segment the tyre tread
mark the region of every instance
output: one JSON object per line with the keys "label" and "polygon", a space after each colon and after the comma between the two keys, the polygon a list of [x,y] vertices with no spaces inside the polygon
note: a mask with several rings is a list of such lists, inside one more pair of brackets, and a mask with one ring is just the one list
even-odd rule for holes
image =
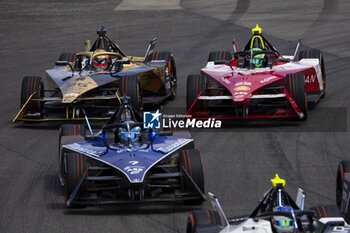
{"label": "tyre tread", "polygon": [[208,62],[209,62],[217,60],[224,60],[228,61],[232,59],[232,54],[230,52],[226,51],[212,51],[211,53],[210,51],[208,58]]}

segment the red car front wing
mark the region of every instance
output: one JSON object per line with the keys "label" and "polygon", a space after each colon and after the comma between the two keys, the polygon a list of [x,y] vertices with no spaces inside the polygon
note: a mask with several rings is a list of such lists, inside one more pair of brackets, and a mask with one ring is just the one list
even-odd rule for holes
{"label": "red car front wing", "polygon": [[272,118],[280,118],[297,117],[301,119],[305,116],[304,115],[288,91],[286,90],[283,92],[285,95],[290,104],[291,104],[292,108],[289,108],[277,109],[275,113],[273,114],[259,114],[244,116],[222,115],[210,116],[210,112],[208,110],[204,111],[196,111],[195,106],[196,102],[197,102],[204,91],[203,89],[197,96],[192,104],[186,113],[185,118],[189,118],[204,119],[212,118],[224,120],[227,119],[260,119],[267,118],[265,119]]}

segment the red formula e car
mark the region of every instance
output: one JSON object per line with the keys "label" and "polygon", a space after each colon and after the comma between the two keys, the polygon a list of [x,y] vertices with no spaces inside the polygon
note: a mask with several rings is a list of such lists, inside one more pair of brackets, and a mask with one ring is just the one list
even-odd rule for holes
{"label": "red formula e car", "polygon": [[199,119],[213,118],[220,119],[278,118],[288,117],[304,120],[308,117],[308,105],[317,103],[326,93],[326,79],[323,53],[316,49],[308,49],[299,51],[301,44],[299,40],[293,56],[282,55],[261,33],[261,29],[258,25],[252,30],[253,35],[242,51],[238,51],[235,39],[233,43],[234,54],[224,51],[210,52],[207,65],[202,69],[200,75],[189,75],[187,81],[187,116]]}

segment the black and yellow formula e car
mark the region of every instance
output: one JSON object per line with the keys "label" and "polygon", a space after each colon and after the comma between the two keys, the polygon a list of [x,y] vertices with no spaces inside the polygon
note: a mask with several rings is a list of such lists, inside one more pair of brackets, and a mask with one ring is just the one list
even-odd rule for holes
{"label": "black and yellow formula e car", "polygon": [[106,33],[106,29],[102,27],[97,33],[98,37],[94,43],[86,42],[86,52],[61,54],[53,69],[46,70],[46,82],[39,76],[27,76],[23,78],[21,93],[21,109],[12,121],[36,121],[83,120],[86,114],[90,119],[97,120],[108,119],[120,102],[119,96],[129,96],[132,104],[138,111],[142,110],[144,104],[160,104],[163,100],[176,97],[177,80],[175,60],[172,53],[168,51],[154,52],[156,38],[151,41],[144,57],[128,56]]}

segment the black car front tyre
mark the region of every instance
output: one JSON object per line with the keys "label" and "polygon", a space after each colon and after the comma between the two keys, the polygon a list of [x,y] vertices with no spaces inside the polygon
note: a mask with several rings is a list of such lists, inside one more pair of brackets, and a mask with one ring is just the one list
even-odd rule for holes
{"label": "black car front tyre", "polygon": [[86,133],[85,130],[85,126],[81,124],[65,124],[60,127],[59,132],[59,133],[58,153],[59,153],[58,159],[58,163],[60,172],[61,184],[65,183],[66,179],[66,165],[65,158],[61,151],[62,147],[62,137],[65,136],[80,136],[85,137]]}
{"label": "black car front tyre", "polygon": [[[179,152],[179,160],[180,172],[183,168],[187,172],[198,187],[202,194],[204,194],[204,179],[203,166],[202,157],[200,151],[196,149],[186,149]],[[197,189],[185,173],[182,178],[182,189],[186,192],[192,192],[198,194],[198,198],[195,200],[191,200],[184,202],[187,204],[198,204],[203,203],[204,199]]]}
{"label": "black car front tyre", "polygon": [[342,197],[343,191],[343,187],[344,173],[349,173],[350,171],[350,160],[343,160],[338,164],[336,183],[336,203],[339,209],[341,208]]}
{"label": "black car front tyre", "polygon": [[211,210],[195,210],[197,211],[192,211],[189,217],[188,216],[187,224],[186,233],[195,233],[196,231],[196,226],[199,225],[217,225],[221,226],[222,225],[220,216],[219,216],[218,212]]}
{"label": "black car front tyre", "polygon": [[[66,203],[75,189],[82,178],[85,172],[88,169],[87,160],[86,156],[82,154],[76,153],[67,153],[66,155],[65,153],[66,169],[66,182],[65,193],[65,197]],[[78,191],[79,192],[81,193],[86,191],[87,187],[86,183],[84,180]]]}
{"label": "black car front tyre", "polygon": [[[40,99],[45,96],[44,95],[44,85],[41,77],[35,76],[27,76],[22,79],[21,93],[21,108],[23,107],[28,100],[31,95],[33,95],[32,99]],[[30,101],[27,105],[26,109],[28,113],[41,113],[43,108],[43,102],[41,101]]]}

